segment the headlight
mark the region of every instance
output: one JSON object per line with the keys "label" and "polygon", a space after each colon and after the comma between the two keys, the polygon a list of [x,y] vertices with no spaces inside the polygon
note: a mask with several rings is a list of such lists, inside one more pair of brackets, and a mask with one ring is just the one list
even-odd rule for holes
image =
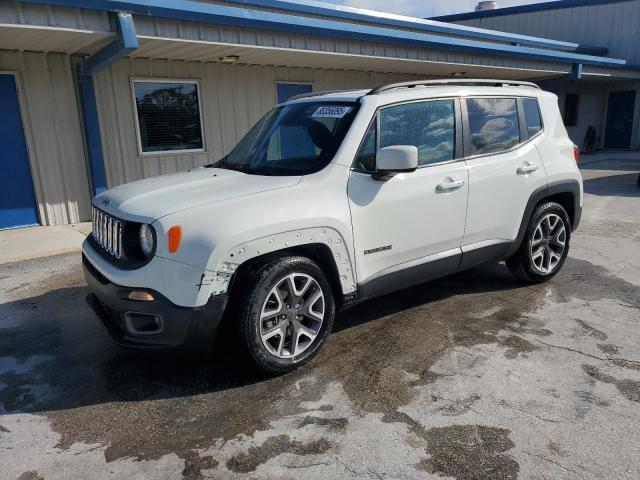
{"label": "headlight", "polygon": [[151,226],[147,224],[141,224],[139,232],[139,240],[141,249],[144,255],[148,258],[153,254],[154,248],[154,238],[153,231]]}

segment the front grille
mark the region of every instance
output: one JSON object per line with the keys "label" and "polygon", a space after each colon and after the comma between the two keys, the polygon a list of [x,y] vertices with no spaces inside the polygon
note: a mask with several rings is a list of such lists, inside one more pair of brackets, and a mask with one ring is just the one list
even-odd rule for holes
{"label": "front grille", "polygon": [[106,252],[119,260],[122,256],[122,250],[123,222],[93,206],[92,207],[92,236],[99,246]]}

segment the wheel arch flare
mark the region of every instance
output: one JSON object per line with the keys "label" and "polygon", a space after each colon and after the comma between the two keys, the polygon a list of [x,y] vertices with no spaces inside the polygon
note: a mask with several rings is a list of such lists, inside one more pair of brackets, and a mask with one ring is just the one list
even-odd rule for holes
{"label": "wheel arch flare", "polygon": [[[210,296],[226,294],[233,276],[240,266],[253,259],[268,254],[313,245],[325,246],[330,250],[337,274],[340,288],[345,295],[355,292],[357,288],[354,265],[348,247],[343,236],[335,228],[323,226],[298,229],[280,233],[264,236],[237,244],[231,248],[227,249],[220,255],[212,258],[209,267],[204,275],[201,283],[210,287]],[[332,273],[326,272],[328,276]]]}

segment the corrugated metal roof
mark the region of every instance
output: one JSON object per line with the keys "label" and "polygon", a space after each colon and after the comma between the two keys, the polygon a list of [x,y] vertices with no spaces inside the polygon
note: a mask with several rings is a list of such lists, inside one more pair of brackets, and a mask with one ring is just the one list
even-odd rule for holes
{"label": "corrugated metal roof", "polygon": [[46,5],[55,5],[102,11],[119,12],[128,12],[141,16],[247,28],[337,39],[360,40],[372,43],[404,45],[423,49],[427,48],[476,54],[570,63],[578,63],[616,67],[627,67],[629,63],[624,60],[590,55],[583,55],[551,49],[525,47],[502,43],[466,39],[462,38],[352,23],[299,16],[181,0],[84,0],[23,0],[27,3],[34,3]]}
{"label": "corrugated metal roof", "polygon": [[559,0],[553,1],[537,3],[508,7],[447,15],[430,17],[431,20],[441,21],[445,22],[474,19],[493,17],[516,14],[577,7],[581,7],[604,4],[620,3],[634,0]]}

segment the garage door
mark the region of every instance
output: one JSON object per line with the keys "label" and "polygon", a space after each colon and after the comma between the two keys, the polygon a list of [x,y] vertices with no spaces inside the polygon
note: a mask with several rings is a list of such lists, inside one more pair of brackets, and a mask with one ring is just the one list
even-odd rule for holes
{"label": "garage door", "polygon": [[0,229],[10,228],[33,225],[38,223],[38,219],[34,191],[20,111],[15,80],[14,76],[9,74],[0,74],[0,200]]}

